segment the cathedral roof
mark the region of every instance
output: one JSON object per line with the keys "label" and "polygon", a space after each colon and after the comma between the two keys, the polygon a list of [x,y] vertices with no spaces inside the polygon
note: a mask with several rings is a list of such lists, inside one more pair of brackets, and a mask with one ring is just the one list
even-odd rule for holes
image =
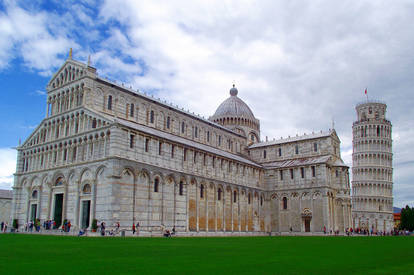
{"label": "cathedral roof", "polygon": [[263,164],[264,167],[269,169],[270,168],[286,168],[300,166],[315,164],[326,163],[330,160],[331,156],[328,155],[326,156],[310,157],[294,159],[285,160],[281,161],[277,161]]}
{"label": "cathedral roof", "polygon": [[286,138],[282,138],[278,140],[275,140],[263,141],[259,143],[252,144],[249,148],[250,149],[268,146],[277,145],[293,142],[307,140],[325,137],[331,136],[334,132],[336,130],[330,130],[326,132],[322,132],[322,131],[317,133],[305,134],[301,136],[295,136]]}
{"label": "cathedral roof", "polygon": [[261,168],[262,166],[250,160],[239,155],[234,154],[211,146],[200,143],[178,136],[150,127],[132,122],[121,118],[116,118],[116,122],[117,122],[123,125],[139,131],[147,134],[159,137],[164,139],[169,140],[191,147],[195,148],[199,150],[212,153],[220,156],[247,164],[256,167]]}
{"label": "cathedral roof", "polygon": [[1,189],[0,192],[0,198],[11,199],[12,199],[12,190],[7,190]]}
{"label": "cathedral roof", "polygon": [[222,103],[220,105],[217,109],[215,113],[212,117],[214,119],[224,117],[238,117],[252,119],[252,120],[256,120],[253,114],[253,113],[246,103],[237,96],[238,92],[237,87],[236,89],[233,84],[233,88],[230,89],[230,97],[228,98]]}
{"label": "cathedral roof", "polygon": [[191,117],[198,120],[202,121],[215,127],[225,131],[242,137],[241,135],[209,119],[205,119],[205,118],[199,115],[194,114],[187,110],[187,111],[182,108],[179,108],[177,104],[175,107],[172,103],[168,103],[158,98],[158,99],[155,98],[137,90],[133,90],[131,87],[129,88],[125,86],[102,77],[97,76],[97,80],[102,82],[106,84],[110,84],[111,85],[129,92],[137,96],[144,98],[162,106],[166,108],[171,109],[178,112]]}

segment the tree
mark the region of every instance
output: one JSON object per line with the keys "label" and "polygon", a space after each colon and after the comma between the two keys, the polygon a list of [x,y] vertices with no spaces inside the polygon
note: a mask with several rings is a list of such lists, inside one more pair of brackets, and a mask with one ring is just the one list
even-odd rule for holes
{"label": "tree", "polygon": [[412,208],[411,208],[407,205],[406,207],[401,210],[401,218],[400,229],[405,230],[413,231],[414,229],[414,207]]}

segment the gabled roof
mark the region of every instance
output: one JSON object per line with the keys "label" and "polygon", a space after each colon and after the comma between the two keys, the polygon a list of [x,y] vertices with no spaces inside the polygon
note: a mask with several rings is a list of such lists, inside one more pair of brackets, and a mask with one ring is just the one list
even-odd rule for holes
{"label": "gabled roof", "polygon": [[65,113],[53,115],[54,116],[44,118],[32,132],[18,148],[22,148],[22,147],[26,146],[30,139],[37,133],[44,123],[51,119],[58,118],[62,116],[66,116],[68,112],[69,113],[75,111],[83,111],[87,114],[97,118],[98,119],[107,120],[108,124],[109,123],[113,122],[114,118],[110,116],[107,116],[93,110],[91,110],[84,106],[81,106],[70,110]]}
{"label": "gabled roof", "polygon": [[12,190],[8,190],[0,189],[0,199],[12,199]]}
{"label": "gabled roof", "polygon": [[81,62],[75,60],[71,58],[68,58],[65,62],[59,69],[52,77],[49,81],[47,86],[49,87],[59,75],[67,66],[69,64],[75,67],[85,70],[87,69],[87,65]]}
{"label": "gabled roof", "polygon": [[314,164],[328,163],[329,159],[330,160],[331,156],[327,155],[325,156],[312,157],[293,159],[285,160],[281,161],[277,161],[263,164],[264,168],[285,168],[292,167],[309,165]]}
{"label": "gabled roof", "polygon": [[146,126],[129,121],[125,120],[121,118],[116,118],[116,122],[127,127],[137,130],[144,133],[175,142],[181,144],[191,147],[195,148],[202,151],[208,152],[230,159],[254,166],[258,168],[262,168],[262,166],[256,163],[241,156],[234,154],[203,144],[178,136],[168,133],[161,131],[157,129]]}
{"label": "gabled roof", "polygon": [[253,144],[249,146],[249,150],[254,148],[270,146],[275,145],[279,145],[293,142],[309,140],[314,139],[331,136],[339,140],[335,130],[330,130],[326,132],[321,132],[309,134],[307,136],[307,134],[300,136],[289,137],[287,138],[276,140],[266,141]]}

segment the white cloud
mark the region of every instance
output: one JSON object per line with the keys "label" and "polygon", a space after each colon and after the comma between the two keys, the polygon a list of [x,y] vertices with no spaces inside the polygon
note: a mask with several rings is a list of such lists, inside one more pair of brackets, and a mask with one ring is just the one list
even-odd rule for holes
{"label": "white cloud", "polygon": [[23,57],[25,65],[48,75],[63,62],[62,57],[70,46],[77,49],[75,57],[86,59],[88,52],[92,52],[92,61],[99,74],[128,83],[141,90],[146,90],[187,109],[208,117],[228,95],[228,91],[234,79],[240,95],[261,121],[262,137],[277,138],[329,129],[334,117],[337,132],[342,141],[343,159],[349,166],[352,162],[352,122],[356,119],[355,105],[365,99],[363,92],[367,86],[370,98],[385,100],[388,105],[388,116],[394,125],[395,199],[398,206],[403,200],[402,193],[414,197],[414,188],[409,183],[412,174],[405,168],[399,168],[399,163],[414,161],[414,120],[414,98],[410,89],[414,86],[412,52],[414,45],[414,34],[410,28],[414,6],[409,3],[397,1],[392,3],[365,1],[354,3],[339,1],[191,1],[184,4],[179,1],[106,1],[101,5],[91,4],[98,7],[99,17],[93,18],[94,11],[85,7],[85,1],[60,14],[53,12],[25,10],[17,5],[8,3],[4,12],[0,14],[0,69],[6,67],[11,58],[17,55]]}
{"label": "white cloud", "polygon": [[56,34],[52,30],[54,25],[62,25],[62,18],[52,13],[48,13],[43,11],[28,11],[18,6],[17,3],[11,1],[5,3],[5,11],[0,13],[0,69],[5,69],[15,56],[19,56],[23,58],[25,64],[28,68],[37,70],[42,75],[52,75],[52,69],[61,64],[63,60],[61,56],[66,53],[70,47],[79,47],[67,35],[66,31],[62,28]]}
{"label": "white cloud", "polygon": [[37,95],[43,96],[47,95],[47,92],[43,90],[36,90],[35,93]]}
{"label": "white cloud", "polygon": [[17,154],[16,150],[8,148],[0,148],[0,163],[2,164],[0,167],[0,189],[11,189],[13,182],[14,178],[13,175],[15,172],[16,168],[16,164]]}

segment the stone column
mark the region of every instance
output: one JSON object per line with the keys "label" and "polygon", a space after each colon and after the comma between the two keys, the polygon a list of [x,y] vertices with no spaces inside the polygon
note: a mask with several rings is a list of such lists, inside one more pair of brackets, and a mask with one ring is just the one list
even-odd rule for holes
{"label": "stone column", "polygon": [[80,184],[81,184],[79,180],[77,181],[75,181],[76,187],[76,197],[75,214],[75,223],[74,225],[78,227],[76,228],[80,228],[81,227],[80,214]]}
{"label": "stone column", "polygon": [[[98,181],[94,180],[92,182],[92,203],[91,201],[92,206],[92,210],[91,221],[96,218],[96,204],[97,188],[97,182]],[[77,188],[80,188],[80,184],[79,187]],[[79,191],[80,193],[80,190]]]}
{"label": "stone column", "polygon": [[196,231],[199,232],[199,196],[200,194],[198,181],[195,183],[196,187]]}
{"label": "stone column", "polygon": [[206,232],[210,231],[209,230],[209,225],[208,214],[209,202],[208,197],[209,199],[209,183],[207,182],[204,184],[206,185],[205,192],[205,217],[206,223],[205,221],[206,228]]}

